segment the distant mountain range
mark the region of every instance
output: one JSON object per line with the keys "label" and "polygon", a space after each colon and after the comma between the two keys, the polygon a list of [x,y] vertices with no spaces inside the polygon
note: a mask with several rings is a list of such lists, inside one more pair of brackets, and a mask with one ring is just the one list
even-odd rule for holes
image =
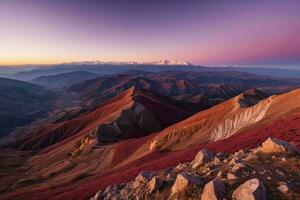
{"label": "distant mountain range", "polygon": [[78,71],[83,71],[97,74],[102,75],[108,74],[125,73],[129,71],[136,70],[140,70],[149,72],[172,71],[195,71],[199,72],[212,71],[217,71],[221,72],[228,71],[234,71],[251,73],[261,75],[279,77],[296,78],[300,78],[300,70],[294,69],[272,68],[241,67],[232,67],[228,66],[224,67],[207,67],[198,65],[194,65],[186,61],[180,61],[160,60],[162,61],[148,62],[113,62],[91,61],[74,62],[50,65],[27,65],[15,67],[11,66],[12,67],[0,67],[0,76],[10,78],[27,81],[31,81],[42,76],[50,76],[59,74],[64,73],[68,73]]}
{"label": "distant mountain range", "polygon": [[138,62],[134,61],[122,62],[106,62],[97,60],[95,61],[82,61],[78,62],[62,63],[62,65],[180,65],[185,66],[192,65],[192,64],[186,61],[168,60],[162,60],[150,62]]}

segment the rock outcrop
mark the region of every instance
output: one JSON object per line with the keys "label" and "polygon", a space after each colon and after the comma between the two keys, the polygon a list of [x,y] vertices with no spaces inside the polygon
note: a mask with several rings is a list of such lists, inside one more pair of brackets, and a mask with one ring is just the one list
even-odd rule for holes
{"label": "rock outcrop", "polygon": [[228,137],[234,134],[243,128],[250,126],[263,119],[268,109],[272,102],[272,97],[270,97],[252,106],[243,109],[238,112],[233,116],[229,118],[226,118],[222,121],[220,123],[217,127],[212,130],[211,139],[213,141],[215,141],[223,139]]}
{"label": "rock outcrop", "polygon": [[114,121],[108,124],[102,124],[98,127],[98,131],[96,133],[97,138],[99,143],[113,142],[114,141],[121,138],[139,137],[152,132],[158,131],[162,127],[155,115],[148,110],[145,106],[140,103],[134,103],[131,107],[127,109],[122,111],[119,117]]}
{"label": "rock outcrop", "polygon": [[[240,150],[232,154],[224,153],[214,153],[204,149],[200,150],[192,162],[178,163],[176,167],[169,167],[163,170],[154,172],[150,171],[141,171],[134,180],[129,182],[110,186],[102,192],[100,190],[91,200],[130,199],[133,197],[136,199],[159,200],[173,200],[177,199],[202,200],[221,200],[225,199],[242,200],[290,199],[297,199],[300,195],[297,189],[300,185],[300,170],[293,166],[300,166],[300,160],[298,155],[289,153],[292,145],[284,141],[267,139],[264,144],[270,143],[275,146],[275,152],[286,153],[284,166],[280,166],[283,162],[281,158],[285,155],[274,156],[274,154],[266,153],[260,150],[264,145],[255,149],[246,151]],[[278,185],[274,185],[274,181],[278,181]],[[284,174],[294,174],[290,176]]]}

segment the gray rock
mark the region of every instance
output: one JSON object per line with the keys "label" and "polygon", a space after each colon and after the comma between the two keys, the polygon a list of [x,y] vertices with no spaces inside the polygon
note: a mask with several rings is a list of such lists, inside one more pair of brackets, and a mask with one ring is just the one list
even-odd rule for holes
{"label": "gray rock", "polygon": [[243,150],[239,150],[238,152],[235,152],[233,156],[234,156],[234,158],[238,160],[243,158],[244,156],[245,158],[245,154]]}
{"label": "gray rock", "polygon": [[232,171],[235,172],[239,171],[241,169],[247,167],[242,163],[237,163],[232,167]]}
{"label": "gray rock", "polygon": [[190,186],[195,185],[202,185],[203,183],[202,179],[190,173],[184,172],[182,172],[178,174],[174,184],[173,185],[171,189],[172,193],[173,194],[180,193],[184,193]]}
{"label": "gray rock", "polygon": [[162,181],[159,177],[153,177],[149,182],[149,187],[148,185],[149,189],[149,193],[151,193],[160,188],[161,187],[163,182]]}
{"label": "gray rock", "polygon": [[235,174],[231,173],[228,173],[227,175],[227,179],[230,180],[237,180],[238,178]]}
{"label": "gray rock", "polygon": [[222,178],[223,176],[222,170],[221,172],[220,170],[217,174],[218,179],[219,178]]}
{"label": "gray rock", "polygon": [[134,188],[142,187],[140,186],[147,183],[151,180],[150,179],[155,175],[151,172],[147,171],[141,171],[135,179],[133,185]]}
{"label": "gray rock", "polygon": [[278,170],[275,170],[277,174],[278,174],[283,177],[285,177],[285,174],[281,171],[277,169]]}
{"label": "gray rock", "polygon": [[225,188],[225,186],[221,180],[217,179],[216,179],[212,181],[211,181],[205,185],[201,198],[201,200],[222,200],[224,196]]}
{"label": "gray rock", "polygon": [[211,152],[205,149],[203,149],[199,151],[192,162],[191,162],[193,170],[194,169],[200,166],[205,163],[212,161],[214,158],[214,153]]}
{"label": "gray rock", "polygon": [[247,181],[241,185],[235,190],[234,191],[232,195],[232,198],[238,200],[266,200],[266,191],[264,185],[256,178],[255,178]]}
{"label": "gray rock", "polygon": [[300,151],[294,146],[287,142],[286,141],[274,138],[269,138],[264,142],[263,142],[261,147],[261,151],[265,153],[285,153],[300,154]]}
{"label": "gray rock", "polygon": [[288,193],[289,192],[289,188],[287,184],[288,183],[283,182],[279,182],[279,186],[277,188],[280,192],[284,193]]}

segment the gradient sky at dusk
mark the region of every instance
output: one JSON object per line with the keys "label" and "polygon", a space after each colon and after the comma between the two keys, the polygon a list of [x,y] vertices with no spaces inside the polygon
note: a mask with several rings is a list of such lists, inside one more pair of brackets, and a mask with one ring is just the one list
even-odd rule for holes
{"label": "gradient sky at dusk", "polygon": [[86,60],[117,61],[150,61],[163,59],[178,60],[186,60],[195,64],[212,65],[276,66],[285,67],[300,67],[300,0],[294,0],[198,0],[115,0],[76,0],[0,0],[0,64],[30,64],[56,63]]}

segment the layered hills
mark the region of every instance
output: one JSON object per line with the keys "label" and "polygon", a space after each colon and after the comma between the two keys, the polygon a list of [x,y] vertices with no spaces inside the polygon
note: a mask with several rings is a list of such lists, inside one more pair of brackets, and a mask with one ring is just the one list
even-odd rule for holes
{"label": "layered hills", "polygon": [[43,86],[47,88],[60,88],[69,86],[76,83],[81,82],[85,80],[93,79],[99,76],[98,74],[89,72],[81,71],[75,71],[73,72],[64,73],[53,75],[41,76],[34,79],[31,82],[35,84]]}
{"label": "layered hills", "polygon": [[83,98],[87,102],[100,102],[108,99],[133,86],[153,91],[159,94],[170,96],[179,100],[192,101],[194,102],[211,100],[213,102],[220,102],[231,98],[243,92],[248,89],[254,88],[258,88],[270,94],[285,92],[297,87],[300,83],[296,80],[285,80],[239,72],[176,72],[176,71],[152,73],[140,71],[131,71],[130,73],[105,76],[75,84],[69,87],[68,91],[76,94]]}
{"label": "layered hills", "polygon": [[[52,93],[42,87],[23,82],[13,81],[9,88],[2,89],[5,99],[18,104],[29,98],[25,107],[34,101],[34,106],[40,106],[49,109],[44,111],[44,115],[13,131],[8,141],[2,139],[0,153],[0,185],[1,199],[88,199],[95,196],[98,190],[104,198],[109,199],[109,195],[118,195],[106,188],[115,188],[117,193],[121,191],[130,195],[130,191],[146,195],[143,184],[131,189],[131,183],[142,170],[155,170],[165,179],[168,174],[162,175],[170,167],[176,171],[175,178],[182,172],[198,174],[203,172],[202,168],[195,170],[191,167],[195,156],[199,150],[204,148],[216,153],[223,152],[224,156],[215,156],[223,163],[216,164],[209,161],[211,175],[206,175],[203,184],[212,180],[218,170],[227,173],[233,166],[228,167],[223,161],[231,159],[236,155],[228,154],[241,150],[245,151],[243,159],[249,155],[249,150],[257,147],[269,137],[285,140],[295,146],[300,146],[300,89],[295,89],[299,84],[298,80],[286,80],[240,72],[159,72],[131,71],[125,74],[107,75],[77,82],[59,90],[59,97],[50,98]],[[171,188],[175,181],[170,180],[165,186],[166,190],[154,189],[159,194],[146,197],[168,199]],[[269,164],[272,155],[257,154],[260,161],[267,157],[264,167]],[[297,156],[286,157],[288,164],[295,162],[298,166]],[[230,192],[245,179],[238,180],[235,186],[228,187]],[[13,89],[14,84],[27,87],[20,89]],[[203,185],[194,193],[202,194]],[[255,178],[253,175],[245,174],[247,178]],[[86,75],[75,74],[80,79]],[[254,163],[250,170],[259,166]],[[282,164],[280,160],[276,160],[275,164]],[[232,173],[243,177],[243,173]],[[42,109],[38,107],[34,107],[34,111]],[[268,188],[273,186],[265,182]],[[278,176],[271,176],[277,180]],[[61,80],[67,75],[63,74]]]}
{"label": "layered hills", "polygon": [[101,142],[107,142],[117,140],[124,138],[140,137],[159,130],[184,119],[198,111],[208,108],[206,104],[187,103],[178,101],[165,96],[159,95],[147,90],[136,89],[135,87],[131,87],[123,92],[119,95],[103,103],[91,111],[82,112],[79,115],[64,121],[56,121],[39,127],[34,130],[30,129],[28,134],[20,140],[16,141],[11,145],[20,149],[27,150],[39,149],[60,142],[73,136],[78,137],[90,133],[96,133],[98,138]]}
{"label": "layered hills", "polygon": [[[132,116],[140,122],[141,116],[139,111],[144,110],[136,107],[136,103],[142,104],[158,120],[156,112],[160,113],[160,122],[173,116],[181,116],[173,113],[182,113],[186,116],[186,111],[182,112],[180,106],[173,105],[169,102],[165,105],[165,101],[160,100],[159,104],[152,107],[153,103],[157,103],[157,98],[152,92],[131,88],[107,102],[100,108],[105,117],[91,120],[91,116],[97,117],[96,113],[85,113],[77,119],[84,119],[89,115],[87,122],[93,121],[98,123],[89,124],[80,131],[68,134],[67,128],[59,134],[67,136],[45,146],[38,146],[43,149],[33,155],[24,155],[23,160],[17,160],[22,173],[27,173],[8,178],[5,174],[1,179],[10,182],[9,187],[2,187],[2,191],[11,193],[7,198],[16,198],[22,196],[23,199],[50,199],[73,198],[85,199],[94,195],[99,189],[103,189],[110,185],[131,180],[142,170],[158,170],[177,165],[181,162],[191,161],[199,149],[207,148],[213,151],[233,152],[242,149],[246,150],[254,148],[268,137],[274,137],[284,139],[299,146],[299,130],[300,94],[298,89],[281,95],[268,96],[256,89],[249,90],[211,108],[201,111],[182,121],[175,123],[178,119],[174,120],[173,124],[162,130],[150,130],[151,134],[145,132],[128,137],[126,130],[121,128],[125,121],[132,127],[132,123],[139,127],[138,121],[132,120]],[[111,128],[104,127],[104,137],[97,137],[101,132],[100,123],[104,123]],[[7,152],[2,154],[2,160],[11,160],[11,153]],[[151,128],[157,127],[153,120],[145,120],[151,123]],[[153,100],[149,104],[145,104],[144,98]],[[105,140],[112,136],[117,136],[117,140]],[[136,130],[143,130],[144,124]],[[38,144],[39,139],[31,144]],[[119,108],[126,113],[122,115]],[[26,192],[30,187],[31,193]],[[161,109],[168,108],[165,112]],[[52,189],[48,188],[50,183]],[[119,107],[115,105],[124,105]]]}

